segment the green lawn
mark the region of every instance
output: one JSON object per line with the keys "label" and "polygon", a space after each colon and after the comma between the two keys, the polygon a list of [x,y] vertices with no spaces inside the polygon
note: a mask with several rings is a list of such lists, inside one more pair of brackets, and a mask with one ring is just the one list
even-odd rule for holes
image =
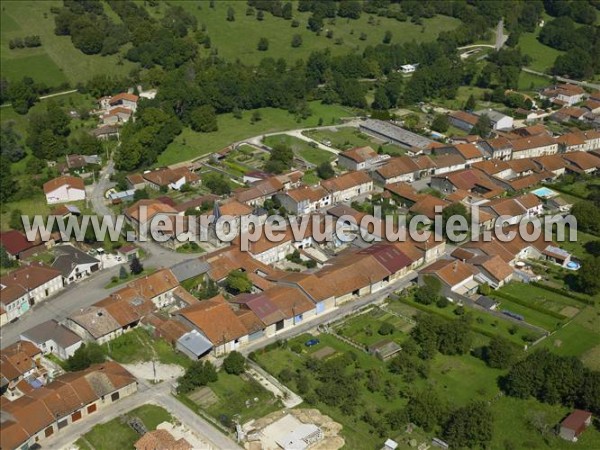
{"label": "green lawn", "polygon": [[159,157],[155,166],[163,166],[197,158],[222,149],[234,143],[244,139],[269,133],[291,129],[317,126],[321,118],[326,125],[338,123],[341,117],[353,117],[354,113],[346,108],[335,105],[325,105],[320,102],[310,102],[310,108],[313,114],[307,119],[298,121],[294,115],[284,110],[272,108],[262,108],[258,110],[261,115],[261,121],[251,124],[251,111],[244,111],[241,119],[234,118],[232,114],[223,114],[218,117],[219,130],[211,133],[197,133],[186,127],[182,132]]}
{"label": "green lawn", "polygon": [[165,364],[175,364],[185,367],[189,366],[191,361],[188,357],[174,349],[168,342],[163,339],[158,339],[151,336],[150,332],[142,328],[137,328],[120,336],[104,346],[107,356],[120,363],[127,364],[143,361],[151,361],[154,357],[158,361]]}
{"label": "green lawn", "polygon": [[[240,376],[228,374],[222,370],[219,374],[219,380],[208,385],[219,399],[217,403],[207,408],[207,412],[218,419],[222,414],[230,418],[239,414],[241,423],[262,417],[280,408],[281,406],[280,402],[274,397],[272,393],[263,388],[260,384],[252,379],[246,380]],[[254,400],[258,397],[258,401]]]}
{"label": "green lawn", "polygon": [[[409,21],[401,22],[391,19],[374,16],[369,25],[369,14],[363,14],[357,21],[343,18],[325,19],[324,31],[318,36],[307,29],[307,23],[310,13],[301,13],[297,11],[297,3],[294,2],[293,17],[301,22],[298,28],[291,28],[291,21],[275,17],[265,12],[263,22],[258,22],[255,16],[246,16],[247,3],[243,1],[219,1],[215,2],[215,8],[209,8],[209,1],[191,2],[182,2],[181,5],[198,18],[198,24],[206,24],[206,30],[211,39],[212,48],[217,48],[220,57],[233,61],[239,58],[246,64],[256,64],[264,57],[283,58],[293,62],[299,59],[306,59],[311,52],[320,49],[330,48],[333,54],[345,54],[351,51],[362,51],[366,46],[380,44],[387,29],[393,33],[392,43],[400,43],[414,41],[422,42],[435,40],[440,32],[454,29],[460,25],[460,20],[445,16],[439,16],[429,19],[423,19],[423,25],[415,25]],[[262,36],[269,40],[269,50],[262,52],[257,50],[257,43]],[[304,42],[297,48],[291,48],[291,39],[294,34],[299,34]],[[226,20],[228,7],[234,8],[236,21],[230,22]],[[334,31],[332,40],[326,37],[326,30]],[[360,40],[361,33],[366,33],[367,40]],[[202,55],[208,55],[210,50],[201,49]]]}
{"label": "green lawn", "polygon": [[291,148],[297,156],[312,164],[318,165],[324,162],[329,162],[336,158],[334,154],[325,150],[311,146],[310,143],[296,137],[283,134],[281,135],[277,135],[266,137],[263,142],[268,146],[272,147],[278,144],[283,144]]}
{"label": "green lawn", "polygon": [[[126,75],[137,65],[127,61],[118,54],[104,57],[97,55],[85,55],[74,47],[69,36],[58,36],[54,34],[54,15],[49,11],[53,7],[62,7],[62,1],[8,1],[2,2],[2,27],[0,44],[2,48],[1,63],[1,74],[9,79],[19,79],[24,76],[30,76],[36,81],[45,83],[51,87],[67,81],[73,85],[81,81],[85,82],[95,75],[103,73],[109,73],[114,76]],[[42,46],[37,48],[25,49],[8,49],[9,39],[34,34],[41,36]]]}
{"label": "green lawn", "polygon": [[[340,326],[336,327],[336,332],[341,335],[350,339],[357,343],[367,346],[369,346],[383,340],[392,340],[400,344],[406,339],[408,333],[413,325],[401,318],[377,308],[375,308],[369,312],[355,316],[343,322]],[[383,323],[388,323],[394,326],[395,330],[392,335],[380,335],[378,332]]]}
{"label": "green lawn", "polygon": [[368,135],[355,128],[349,127],[339,127],[336,131],[330,130],[311,130],[304,132],[305,135],[314,139],[322,143],[329,142],[325,145],[330,145],[334,148],[341,150],[345,150],[356,147],[371,146],[376,150],[381,146],[384,153],[392,155],[401,155],[406,153],[405,149],[399,146],[393,144],[389,144]]}
{"label": "green lawn", "polygon": [[519,45],[523,54],[530,56],[532,60],[528,67],[539,72],[545,72],[553,66],[555,61],[556,57],[565,53],[542,44],[537,38],[540,29],[533,33],[522,33],[519,41]]}
{"label": "green lawn", "polygon": [[[434,390],[452,409],[475,400],[489,401],[494,418],[494,432],[490,449],[521,448],[566,449],[572,446],[549,433],[546,437],[529,424],[536,419],[542,419],[551,429],[567,414],[568,408],[540,403],[535,400],[524,400],[500,396],[497,380],[505,371],[488,368],[484,362],[470,355],[454,356],[436,355],[431,362],[428,379],[417,379],[408,385],[399,377],[390,373],[379,360],[350,346],[328,334],[319,334],[320,343],[308,349],[302,344],[312,336],[305,334],[291,340],[284,346],[274,347],[258,352],[255,357],[261,365],[272,374],[276,376],[285,368],[295,371],[300,370],[308,376],[311,388],[317,387],[318,382],[304,364],[311,355],[325,347],[332,347],[337,353],[329,357],[334,358],[344,352],[351,351],[356,354],[356,363],[346,369],[359,380],[361,406],[356,414],[344,414],[337,408],[325,405],[320,402],[315,405],[301,405],[305,407],[316,407],[343,426],[341,433],[346,442],[346,448],[377,448],[381,443],[381,439],[367,423],[362,420],[361,414],[368,410],[381,415],[405,406],[408,392],[416,390]],[[379,391],[371,392],[366,389],[365,373],[373,368],[379,370],[383,381],[390,381],[397,390],[397,396],[387,399]],[[414,438],[419,442],[426,441],[439,434],[439,429],[427,434],[418,428],[410,435],[405,434],[403,428],[388,433],[390,438],[402,443]],[[588,450],[594,449],[600,432],[591,426],[576,446]],[[359,323],[358,317],[362,317],[368,324],[369,316],[362,315],[352,319],[342,327],[349,330]],[[302,350],[298,355],[291,350],[296,343],[300,344]],[[286,384],[293,390],[298,390],[293,378]],[[402,314],[408,314],[411,309],[402,303]]]}
{"label": "green lawn", "polygon": [[550,79],[523,71],[521,71],[519,78],[518,87],[520,91],[530,91],[547,86],[551,81]]}
{"label": "green lawn", "polygon": [[81,449],[107,450],[133,448],[133,445],[141,436],[128,425],[126,421],[129,418],[137,417],[143,422],[147,430],[152,431],[162,422],[172,422],[173,418],[166,410],[158,406],[148,404],[131,411],[125,415],[103,424],[97,425],[90,431],[77,440],[75,444]]}
{"label": "green lawn", "polygon": [[[506,319],[495,317],[485,312],[467,307],[468,314],[471,314],[473,319],[472,326],[473,331],[487,336],[494,335],[500,335],[520,346],[524,345],[525,340],[534,340],[541,335]],[[440,308],[436,305],[422,305],[416,302],[409,296],[389,303],[389,308],[393,310],[403,311],[405,305],[411,306],[415,309],[433,313],[451,320],[455,320],[458,316],[454,313],[456,306],[451,304],[444,308]]]}
{"label": "green lawn", "polygon": [[[563,440],[553,433],[553,427],[572,411],[568,408],[557,405],[550,405],[539,402],[534,399],[523,400],[510,397],[500,397],[497,401],[493,402],[491,407],[494,418],[494,435],[491,446],[492,449],[550,449],[563,450],[576,448],[593,450],[597,448],[600,437],[600,433],[594,426],[590,426],[580,437],[576,444]],[[532,426],[532,422],[541,424],[549,428],[544,436]]]}
{"label": "green lawn", "polygon": [[181,394],[177,397],[183,403],[198,414],[211,416],[227,429],[230,425],[232,420],[236,419],[243,423],[253,419],[257,419],[277,410],[281,409],[281,403],[271,392],[267,390],[259,383],[243,374],[242,376],[228,374],[220,370],[217,382],[211,382],[208,386],[216,398],[214,403],[207,405],[200,405],[193,400],[195,391],[187,395]]}

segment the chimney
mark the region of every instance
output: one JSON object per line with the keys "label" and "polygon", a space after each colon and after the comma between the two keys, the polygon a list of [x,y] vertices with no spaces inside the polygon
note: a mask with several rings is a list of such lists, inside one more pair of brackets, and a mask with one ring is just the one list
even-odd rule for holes
{"label": "chimney", "polygon": [[456,272],[457,270],[458,261],[454,261],[453,267],[453,271]]}

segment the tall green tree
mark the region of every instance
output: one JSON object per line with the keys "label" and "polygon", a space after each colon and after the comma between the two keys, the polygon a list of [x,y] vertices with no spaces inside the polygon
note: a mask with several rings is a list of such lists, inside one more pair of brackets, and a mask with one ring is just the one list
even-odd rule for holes
{"label": "tall green tree", "polygon": [[493,434],[493,417],[489,407],[484,402],[473,402],[452,412],[448,421],[444,427],[443,436],[447,443],[453,448],[487,448],[491,441]]}
{"label": "tall green tree", "polygon": [[252,288],[252,283],[248,277],[247,273],[240,270],[234,270],[229,273],[225,281],[225,285],[228,291],[235,295],[242,293],[247,293],[251,292]]}

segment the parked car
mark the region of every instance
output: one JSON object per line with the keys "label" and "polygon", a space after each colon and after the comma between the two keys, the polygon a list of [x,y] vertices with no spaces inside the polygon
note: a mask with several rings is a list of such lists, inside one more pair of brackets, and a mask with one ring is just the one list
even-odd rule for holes
{"label": "parked car", "polygon": [[314,346],[320,343],[319,339],[313,338],[315,339],[311,339],[305,342],[305,346],[310,347]]}

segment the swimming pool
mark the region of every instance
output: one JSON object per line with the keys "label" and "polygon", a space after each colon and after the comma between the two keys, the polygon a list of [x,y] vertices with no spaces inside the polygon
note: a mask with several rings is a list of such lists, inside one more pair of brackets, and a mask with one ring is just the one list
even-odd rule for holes
{"label": "swimming pool", "polygon": [[580,263],[573,261],[571,261],[566,264],[566,266],[567,268],[573,270],[578,270],[580,267]]}
{"label": "swimming pool", "polygon": [[538,197],[546,199],[549,198],[556,196],[558,193],[546,187],[542,187],[530,192],[532,193]]}

